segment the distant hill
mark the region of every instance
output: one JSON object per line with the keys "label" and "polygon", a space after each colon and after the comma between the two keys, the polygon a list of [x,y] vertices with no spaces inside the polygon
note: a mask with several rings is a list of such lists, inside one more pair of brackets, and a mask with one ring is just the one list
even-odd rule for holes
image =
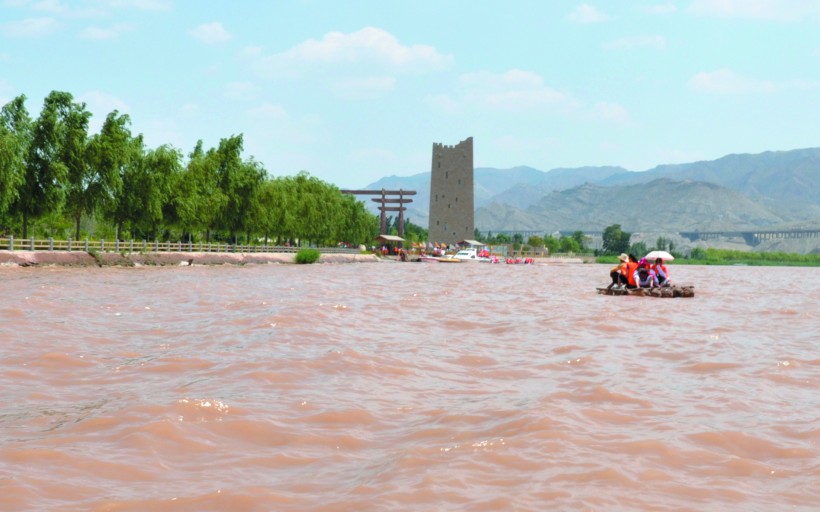
{"label": "distant hill", "polygon": [[[561,190],[588,182],[597,182],[612,176],[630,172],[620,167],[585,167],[573,169],[556,169],[546,172],[524,166],[520,166],[508,169],[484,168],[474,168],[474,202],[476,209],[491,202],[506,204],[521,208],[535,203],[545,195],[555,190]],[[409,204],[406,214],[415,224],[427,227],[429,219],[430,181],[431,176],[429,172],[405,177],[394,176],[386,177],[368,185],[365,189],[393,189],[416,190],[417,194],[413,197],[413,202]],[[378,204],[371,201],[368,207],[374,213],[378,211]]]}
{"label": "distant hill", "polygon": [[616,187],[586,184],[567,190],[553,192],[521,212],[508,205],[498,214],[495,210],[497,204],[476,209],[476,224],[482,232],[508,230],[508,219],[514,219],[522,224],[517,229],[542,230],[547,233],[560,230],[578,230],[601,231],[607,226],[618,222],[627,231],[704,231],[747,230],[784,223],[783,218],[741,193],[710,183],[691,181],[679,181],[664,178],[645,183]]}
{"label": "distant hill", "polygon": [[[740,230],[764,227],[780,228],[820,226],[820,148],[752,154],[728,155],[717,160],[658,166],[645,172],[631,172],[619,167],[590,167],[554,169],[546,172],[524,166],[509,169],[475,168],[474,179],[477,228],[482,231],[517,230],[597,230],[613,223],[620,223],[624,229],[637,231],[654,227],[661,231],[698,230]],[[380,179],[366,188],[400,188],[418,191],[406,214],[410,221],[425,227],[428,223],[430,172],[406,177],[394,176]],[[375,212],[376,204],[367,205]]]}
{"label": "distant hill", "polygon": [[512,187],[509,179],[496,190],[504,190],[489,198],[490,202],[513,205],[519,208],[524,208],[536,203],[543,197],[554,191],[568,189],[586,183],[599,183],[606,179],[625,174],[634,174],[621,167],[584,167],[580,168],[558,168],[545,173],[541,173],[540,178],[537,182],[527,183],[516,182]]}
{"label": "distant hill", "polygon": [[[430,179],[430,172],[426,173],[421,173],[406,177],[392,176],[382,178],[375,182],[363,187],[368,190],[379,190],[383,189],[390,190],[415,190],[418,194],[409,197],[413,201],[407,204],[407,210],[405,213],[405,218],[415,224],[427,228],[429,221]],[[369,211],[378,214],[378,204],[372,201],[368,198],[366,204]],[[395,212],[389,212],[395,217]]]}
{"label": "distant hill", "polygon": [[718,184],[743,193],[754,199],[794,200],[820,202],[820,147],[787,151],[767,152],[756,154],[734,154],[725,156],[716,160],[672,165],[661,165],[642,173],[624,173],[606,178],[599,183],[607,185],[620,185],[644,182],[661,177],[683,180],[701,181]]}

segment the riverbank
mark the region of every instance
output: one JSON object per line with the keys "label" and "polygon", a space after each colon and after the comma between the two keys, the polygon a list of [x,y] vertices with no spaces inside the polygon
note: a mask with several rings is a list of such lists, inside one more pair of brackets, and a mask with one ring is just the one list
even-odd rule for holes
{"label": "riverbank", "polygon": [[[16,251],[0,250],[0,266],[68,266],[77,267],[122,266],[160,266],[244,264],[295,264],[295,253],[230,253],[196,252],[157,252],[135,253],[116,253],[112,252],[94,253],[79,251]],[[318,263],[358,263],[379,261],[374,254],[329,254],[322,254]]]}

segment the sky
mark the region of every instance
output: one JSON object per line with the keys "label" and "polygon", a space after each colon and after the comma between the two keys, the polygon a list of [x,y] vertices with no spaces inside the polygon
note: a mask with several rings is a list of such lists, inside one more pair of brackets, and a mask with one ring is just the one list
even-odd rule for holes
{"label": "sky", "polygon": [[244,156],[261,162],[270,176],[289,176],[302,171],[343,188],[362,188],[385,176],[407,176],[430,171],[433,143],[452,145],[473,136],[475,166],[504,169],[522,165],[542,169],[612,165],[639,172],[663,164],[709,160],[735,153],[758,153],[820,146],[820,0],[615,0],[582,2],[559,0],[407,0],[0,0],[0,105],[23,93],[32,118],[37,116],[51,90],[68,91],[93,114],[89,132],[97,133],[107,114],[115,110],[130,116],[132,133],[142,133],[149,149],[169,143],[187,156],[200,139],[206,148],[218,146],[220,139],[243,134]]}

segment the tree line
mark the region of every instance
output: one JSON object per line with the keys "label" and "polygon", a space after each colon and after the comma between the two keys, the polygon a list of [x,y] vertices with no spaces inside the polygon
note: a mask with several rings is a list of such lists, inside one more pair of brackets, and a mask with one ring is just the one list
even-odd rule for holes
{"label": "tree line", "polygon": [[15,98],[0,108],[0,233],[76,238],[85,236],[159,240],[251,242],[260,239],[281,243],[298,240],[316,244],[367,243],[379,234],[379,220],[361,202],[303,171],[294,176],[270,177],[261,162],[243,156],[242,134],[221,139],[217,147],[205,148],[201,139],[187,156],[169,144],[147,149],[142,134],[132,135],[129,116],[115,110],[108,114],[98,134],[89,134],[90,112],[68,92],[53,91],[46,97],[39,115],[33,120],[27,111],[25,94]]}
{"label": "tree line", "polygon": [[511,235],[504,233],[498,233],[494,234],[490,231],[483,235],[477,228],[475,231],[475,239],[489,245],[512,245],[514,250],[520,250],[537,249],[546,248],[550,254],[559,253],[588,253],[589,249],[586,244],[586,237],[582,231],[575,231],[571,235],[557,237],[547,234],[543,236],[534,235],[529,237],[525,240],[523,234],[519,233],[515,233]]}

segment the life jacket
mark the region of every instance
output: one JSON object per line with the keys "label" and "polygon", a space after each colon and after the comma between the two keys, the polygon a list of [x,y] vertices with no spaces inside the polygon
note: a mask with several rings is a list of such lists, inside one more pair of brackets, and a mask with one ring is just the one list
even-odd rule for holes
{"label": "life jacket", "polygon": [[663,277],[667,279],[669,278],[667,267],[663,265],[654,264],[651,268],[655,273],[659,280]]}
{"label": "life jacket", "polygon": [[628,284],[632,286],[637,286],[635,281],[634,274],[638,267],[638,263],[630,261],[626,262],[627,276]]}

